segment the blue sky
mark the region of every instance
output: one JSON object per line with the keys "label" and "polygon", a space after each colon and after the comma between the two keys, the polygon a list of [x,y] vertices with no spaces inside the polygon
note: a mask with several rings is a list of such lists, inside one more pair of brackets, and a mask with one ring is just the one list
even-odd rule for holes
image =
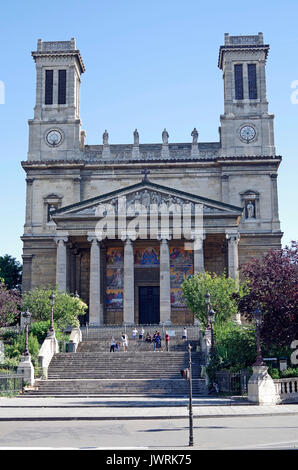
{"label": "blue sky", "polygon": [[31,53],[36,47],[38,38],[45,40],[68,40],[75,37],[86,67],[86,73],[82,75],[81,104],[82,129],[87,130],[87,144],[101,144],[103,129],[108,129],[111,143],[131,143],[133,130],[138,127],[141,143],[160,142],[162,130],[166,127],[172,141],[180,142],[191,141],[190,132],[195,127],[199,130],[199,141],[218,141],[219,115],[223,112],[223,85],[221,72],[217,67],[218,52],[226,31],[232,35],[264,33],[265,42],[271,44],[267,67],[267,93],[270,112],[275,114],[275,142],[278,154],[283,156],[278,178],[280,218],[284,245],[297,238],[298,164],[297,146],[298,126],[298,104],[291,103],[291,83],[298,78],[298,0],[274,0],[262,2],[252,0],[248,2],[230,1],[158,0],[143,1],[97,0],[53,0],[49,3],[37,1],[12,1],[1,4],[0,29],[1,58],[0,79],[5,85],[5,104],[0,105],[1,168],[0,203],[1,228],[0,237],[0,255],[8,253],[21,261],[22,244],[20,238],[23,232],[25,209],[25,174],[19,162],[27,158],[28,136],[28,119],[32,118],[35,95],[35,68]]}

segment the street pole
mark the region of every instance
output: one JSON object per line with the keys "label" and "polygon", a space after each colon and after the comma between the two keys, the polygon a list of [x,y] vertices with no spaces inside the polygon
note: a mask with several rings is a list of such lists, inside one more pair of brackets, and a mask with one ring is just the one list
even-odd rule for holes
{"label": "street pole", "polygon": [[188,344],[188,351],[189,371],[189,446],[193,446],[194,445],[193,440],[193,419],[192,400],[192,369],[191,354],[191,350],[192,348],[190,344]]}

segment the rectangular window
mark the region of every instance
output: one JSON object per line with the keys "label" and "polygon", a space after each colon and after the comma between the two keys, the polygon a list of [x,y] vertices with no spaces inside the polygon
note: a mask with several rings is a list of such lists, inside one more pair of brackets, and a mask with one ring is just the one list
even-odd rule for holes
{"label": "rectangular window", "polygon": [[235,99],[238,100],[242,100],[243,98],[243,69],[242,64],[235,64],[234,67],[235,87]]}
{"label": "rectangular window", "polygon": [[256,64],[248,64],[248,85],[249,99],[257,99],[257,88],[256,69]]}
{"label": "rectangular window", "polygon": [[58,79],[58,104],[66,104],[66,70],[59,70]]}
{"label": "rectangular window", "polygon": [[45,104],[48,105],[52,105],[53,103],[53,70],[46,70],[45,73]]}

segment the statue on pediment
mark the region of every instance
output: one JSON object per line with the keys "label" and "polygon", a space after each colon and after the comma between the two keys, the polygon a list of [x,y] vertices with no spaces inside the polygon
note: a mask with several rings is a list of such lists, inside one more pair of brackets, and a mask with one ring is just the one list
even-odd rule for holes
{"label": "statue on pediment", "polygon": [[169,134],[168,133],[165,128],[164,131],[162,133],[162,141],[164,145],[167,145],[168,143]]}
{"label": "statue on pediment", "polygon": [[139,145],[139,134],[137,130],[136,128],[133,134],[134,138],[134,145]]}
{"label": "statue on pediment", "polygon": [[156,192],[155,191],[152,195],[152,202],[153,204],[157,204],[157,206],[160,202],[160,197],[158,193]]}
{"label": "statue on pediment", "polygon": [[143,192],[142,197],[142,203],[145,207],[149,207],[150,203],[150,194],[147,189]]}
{"label": "statue on pediment", "polygon": [[192,142],[193,144],[197,144],[198,142],[198,132],[196,128],[194,128],[191,134],[192,138],[193,136],[193,140]]}
{"label": "statue on pediment", "polygon": [[103,134],[103,145],[108,145],[108,141],[109,135],[106,129]]}

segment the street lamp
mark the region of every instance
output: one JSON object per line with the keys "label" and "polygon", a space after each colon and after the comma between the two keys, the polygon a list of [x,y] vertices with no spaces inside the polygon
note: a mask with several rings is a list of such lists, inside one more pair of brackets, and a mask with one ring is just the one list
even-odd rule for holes
{"label": "street lamp", "polygon": [[28,309],[27,309],[25,313],[23,313],[24,322],[25,330],[25,348],[23,354],[25,356],[30,356],[30,354],[28,344],[28,339],[29,327],[31,316],[31,314]]}
{"label": "street lamp", "polygon": [[53,318],[54,306],[56,298],[56,297],[53,292],[49,297],[50,301],[51,309],[51,318],[50,327],[48,333],[49,335],[53,335],[54,333],[54,325]]}
{"label": "street lamp", "polygon": [[253,313],[256,326],[256,330],[257,348],[257,357],[254,366],[264,366],[265,364],[262,357],[260,339],[260,329],[262,321],[263,314],[261,310],[258,306],[254,311]]}
{"label": "street lamp", "polygon": [[188,345],[188,349],[189,375],[189,446],[193,446],[194,445],[193,438],[193,420],[192,399],[192,366],[191,351],[192,347],[189,343]]}
{"label": "street lamp", "polygon": [[211,308],[209,310],[209,320],[211,331],[211,351],[213,351],[214,347],[214,341],[213,326],[215,322],[215,320],[216,312]]}
{"label": "street lamp", "polygon": [[207,320],[206,328],[209,329],[210,329],[210,323],[209,312],[211,307],[211,303],[210,300],[211,296],[208,290],[207,289],[205,296],[205,302],[207,310],[207,316],[206,314]]}

